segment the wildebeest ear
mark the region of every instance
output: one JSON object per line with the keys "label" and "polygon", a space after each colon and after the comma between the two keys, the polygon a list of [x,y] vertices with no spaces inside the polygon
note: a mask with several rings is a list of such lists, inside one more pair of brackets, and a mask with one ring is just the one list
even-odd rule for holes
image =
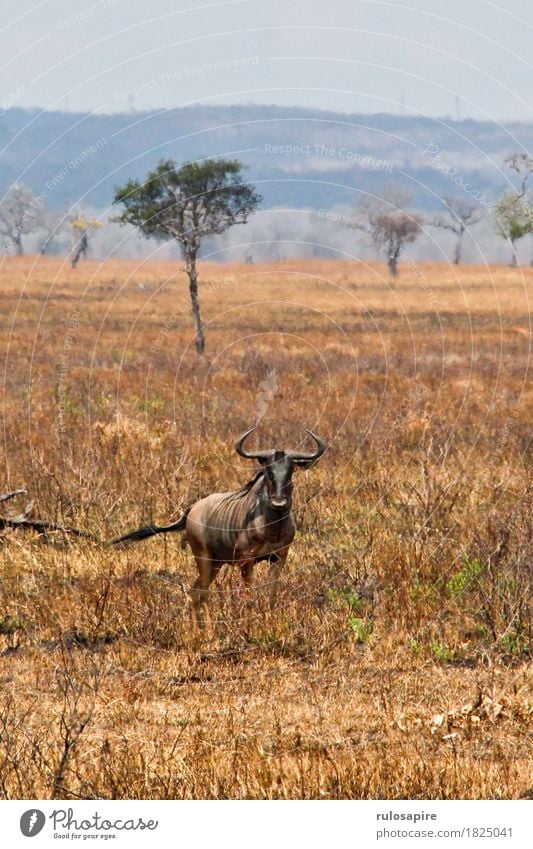
{"label": "wildebeest ear", "polygon": [[319,458],[308,460],[293,460],[294,465],[299,468],[306,470],[312,468],[317,463]]}
{"label": "wildebeest ear", "polygon": [[273,453],[271,450],[270,452],[266,452],[262,455],[254,458],[262,467],[265,467],[271,465],[273,458]]}

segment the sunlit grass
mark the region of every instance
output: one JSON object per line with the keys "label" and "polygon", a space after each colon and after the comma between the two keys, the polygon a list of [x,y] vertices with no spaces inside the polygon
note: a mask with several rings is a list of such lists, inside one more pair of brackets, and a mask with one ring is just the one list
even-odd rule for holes
{"label": "sunlit grass", "polygon": [[[235,488],[250,477],[254,467],[237,458],[232,445],[239,433],[257,423],[257,446],[303,447],[306,427],[317,431],[331,446],[314,470],[295,473],[298,535],[292,548],[276,612],[267,610],[264,569],[257,567],[257,587],[251,603],[241,594],[238,570],[226,568],[212,594],[213,635],[200,641],[190,633],[187,588],[195,574],[190,553],[173,534],[118,551],[58,537],[52,546],[30,532],[7,532],[1,537],[0,646],[0,795],[4,798],[75,797],[122,798],[512,798],[531,795],[528,674],[532,553],[531,492],[530,269],[423,266],[405,269],[392,288],[383,266],[315,260],[264,266],[203,264],[201,294],[208,357],[195,356],[185,277],[174,264],[84,263],[75,272],[58,260],[29,257],[2,261],[4,368],[2,417],[3,491],[25,485],[41,517],[86,529],[105,539],[152,519],[170,521],[191,501],[211,491]],[[24,497],[1,506],[22,511]]]}

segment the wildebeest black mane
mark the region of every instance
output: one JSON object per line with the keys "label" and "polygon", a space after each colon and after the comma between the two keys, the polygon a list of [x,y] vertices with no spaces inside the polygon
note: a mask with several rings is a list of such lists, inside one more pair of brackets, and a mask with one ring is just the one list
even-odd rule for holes
{"label": "wildebeest black mane", "polygon": [[264,469],[259,469],[256,473],[254,477],[247,482],[240,490],[234,492],[227,496],[227,500],[241,498],[247,495],[259,479],[264,475]]}

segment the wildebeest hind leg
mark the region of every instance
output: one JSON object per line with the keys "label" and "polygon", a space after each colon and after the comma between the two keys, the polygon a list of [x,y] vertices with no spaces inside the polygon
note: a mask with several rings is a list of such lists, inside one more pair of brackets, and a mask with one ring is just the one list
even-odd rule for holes
{"label": "wildebeest hind leg", "polygon": [[206,625],[210,627],[210,620],[208,604],[209,589],[210,585],[218,572],[218,568],[214,568],[211,557],[206,554],[195,554],[195,558],[199,574],[197,579],[191,589],[191,608],[193,625],[201,630],[205,629]]}

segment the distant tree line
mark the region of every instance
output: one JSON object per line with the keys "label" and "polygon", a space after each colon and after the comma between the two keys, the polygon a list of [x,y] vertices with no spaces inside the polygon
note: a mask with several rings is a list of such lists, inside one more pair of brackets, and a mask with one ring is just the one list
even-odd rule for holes
{"label": "distant tree line", "polygon": [[[144,181],[132,180],[115,190],[114,203],[123,209],[112,221],[133,225],[146,237],[175,241],[179,246],[188,280],[197,353],[204,354],[205,342],[199,300],[197,262],[202,244],[206,238],[222,234],[234,225],[245,223],[262,200],[254,187],[244,181],[241,163],[236,160],[208,159],[198,162],[187,162],[179,168],[173,160],[162,160]],[[533,174],[533,158],[524,153],[514,153],[504,163],[519,176],[521,182],[516,190],[505,192],[490,209],[481,206],[465,196],[444,196],[442,213],[425,218],[411,206],[411,194],[403,188],[392,184],[385,185],[380,195],[365,195],[350,219],[338,215],[339,222],[368,235],[378,254],[384,257],[391,276],[397,277],[401,261],[407,258],[406,247],[418,239],[425,225],[450,232],[455,238],[452,261],[456,266],[461,262],[464,237],[491,212],[494,219],[497,233],[511,244],[511,265],[517,265],[516,242],[533,233],[533,215],[529,182]],[[39,231],[42,236],[40,251],[43,255],[59,237],[67,235],[69,256],[73,268],[87,255],[91,235],[102,223],[77,209],[60,214],[47,211],[41,198],[24,185],[14,184],[0,204],[0,235],[15,254],[20,256],[24,254],[23,238]]]}
{"label": "distant tree line", "polygon": [[354,218],[346,222],[357,230],[368,233],[378,253],[384,256],[391,276],[397,276],[398,264],[405,252],[405,246],[415,241],[421,233],[424,224],[449,231],[456,236],[452,260],[456,266],[461,262],[464,235],[491,213],[493,217],[498,235],[507,240],[511,246],[511,266],[518,265],[516,246],[518,241],[529,235],[533,235],[533,196],[528,190],[528,183],[533,174],[533,158],[523,153],[514,153],[505,160],[505,164],[520,176],[520,185],[517,190],[504,193],[489,210],[464,196],[443,197],[443,212],[432,217],[423,217],[410,207],[411,194],[404,189],[392,184],[385,186],[381,196],[366,196],[357,207]]}
{"label": "distant tree line", "polygon": [[103,225],[96,219],[87,217],[80,208],[75,208],[62,213],[52,212],[45,207],[42,197],[35,195],[29,187],[23,184],[15,183],[0,203],[0,237],[4,237],[4,247],[12,250],[16,256],[24,256],[23,237],[37,233],[41,236],[39,250],[40,255],[45,255],[58,245],[64,246],[64,241],[73,269],[77,265],[81,257],[87,255],[91,233]]}

